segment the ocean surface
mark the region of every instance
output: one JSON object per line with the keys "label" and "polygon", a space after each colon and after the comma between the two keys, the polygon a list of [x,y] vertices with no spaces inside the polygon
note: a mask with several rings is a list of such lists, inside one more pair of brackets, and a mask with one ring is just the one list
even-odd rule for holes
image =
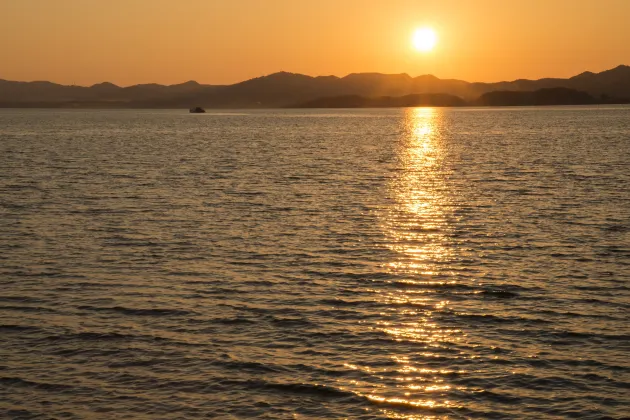
{"label": "ocean surface", "polygon": [[605,107],[232,111],[190,114],[185,110],[0,110],[0,417],[14,419],[193,419],[201,418],[348,419],[618,419],[630,416],[630,107]]}

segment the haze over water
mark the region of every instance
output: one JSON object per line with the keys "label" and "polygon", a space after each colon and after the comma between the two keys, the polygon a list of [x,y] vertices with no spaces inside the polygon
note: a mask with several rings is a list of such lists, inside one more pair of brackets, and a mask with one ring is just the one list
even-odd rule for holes
{"label": "haze over water", "polygon": [[194,116],[181,111],[102,111],[0,110],[0,333],[0,409],[10,418],[319,418],[621,418],[628,415],[630,380],[630,128],[629,107],[560,108],[335,110],[214,112]]}

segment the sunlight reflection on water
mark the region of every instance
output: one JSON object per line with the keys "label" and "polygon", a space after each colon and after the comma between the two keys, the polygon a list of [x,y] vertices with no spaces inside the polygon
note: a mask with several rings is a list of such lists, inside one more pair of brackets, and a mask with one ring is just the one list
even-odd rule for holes
{"label": "sunlight reflection on water", "polygon": [[442,139],[440,133],[441,112],[433,108],[418,108],[408,110],[405,120],[404,137],[400,140],[399,156],[401,171],[391,184],[391,188],[394,204],[382,222],[385,232],[391,239],[390,248],[400,254],[400,259],[389,264],[395,272],[430,275],[437,273],[436,262],[445,261],[449,255],[449,249],[445,246],[446,238],[444,233],[447,225],[444,209],[449,200],[447,186],[438,171],[444,154]]}
{"label": "sunlight reflection on water", "polygon": [[[426,295],[426,289],[412,287],[439,285],[454,282],[445,278],[444,263],[448,262],[452,253],[447,244],[448,219],[447,212],[450,203],[449,188],[443,176],[441,166],[445,152],[445,146],[441,131],[443,114],[435,108],[416,108],[407,110],[398,150],[399,174],[390,182],[391,207],[382,213],[380,219],[382,228],[389,241],[387,245],[398,257],[387,266],[389,272],[404,276],[403,285],[411,286],[380,293],[377,298],[395,308],[397,304],[406,304],[418,309],[399,308],[397,320],[377,322],[378,328],[395,341],[423,344],[422,358],[439,357],[433,350],[460,340],[461,330],[444,327],[432,320],[432,313],[446,309],[450,302]],[[395,355],[391,358],[396,364],[396,393],[389,387],[386,395],[375,392],[368,396],[371,400],[396,405],[432,408],[458,406],[451,401],[439,398],[439,393],[450,390],[452,386],[446,383],[444,377],[453,372],[446,370],[429,369],[407,355]],[[420,417],[410,415],[410,417],[397,417],[411,419]]]}

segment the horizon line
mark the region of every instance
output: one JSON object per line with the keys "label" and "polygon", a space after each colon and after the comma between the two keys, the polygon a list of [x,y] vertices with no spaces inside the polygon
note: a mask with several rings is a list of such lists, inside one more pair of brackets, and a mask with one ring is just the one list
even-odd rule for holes
{"label": "horizon line", "polygon": [[481,82],[452,78],[442,78],[430,73],[413,76],[406,72],[402,73],[361,72],[355,72],[349,73],[344,76],[330,75],[319,75],[315,76],[307,74],[281,70],[274,72],[227,84],[220,84],[202,83],[192,79],[177,83],[166,84],[155,82],[145,82],[128,85],[121,85],[108,81],[97,82],[90,85],[68,84],[61,83],[50,80],[17,80],[5,79],[0,77],[0,81],[20,83],[49,83],[61,86],[72,87],[91,88],[98,85],[109,84],[121,89],[137,86],[149,85],[168,86],[175,86],[190,83],[195,83],[201,86],[230,86],[253,80],[267,77],[278,74],[289,74],[317,78],[333,77],[339,79],[343,79],[352,75],[364,75],[369,74],[389,76],[400,76],[404,75],[412,79],[429,76],[442,80],[459,81],[472,84],[476,83],[485,84],[510,83],[523,80],[536,81],[550,79],[569,79],[585,73],[597,74],[616,69],[630,66],[626,64],[620,64],[618,65],[598,72],[594,72],[587,70],[569,77],[553,77],[549,76],[536,79],[530,79],[520,78],[509,80],[502,80],[490,82]]}

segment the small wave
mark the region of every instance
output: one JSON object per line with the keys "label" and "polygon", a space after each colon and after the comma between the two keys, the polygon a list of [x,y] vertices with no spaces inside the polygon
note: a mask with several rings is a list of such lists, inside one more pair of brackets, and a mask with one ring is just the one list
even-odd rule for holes
{"label": "small wave", "polygon": [[24,296],[0,296],[0,302],[4,301],[7,302],[13,302],[34,303],[42,303],[47,302],[44,300],[32,297]]}
{"label": "small wave", "polygon": [[151,359],[149,360],[134,360],[114,362],[108,364],[107,366],[112,369],[132,367],[148,367],[157,365],[164,362],[160,359]]}
{"label": "small wave", "polygon": [[63,340],[74,340],[97,341],[106,341],[125,340],[129,340],[135,337],[126,334],[114,333],[106,333],[84,332],[80,332],[78,333],[71,333],[48,336],[46,339],[54,341]]}
{"label": "small wave", "polygon": [[258,323],[257,322],[257,321],[252,319],[246,318],[237,317],[235,318],[220,318],[212,319],[212,322],[229,325],[254,324]]}
{"label": "small wave", "polygon": [[479,289],[472,285],[461,283],[449,281],[393,281],[387,283],[393,286],[406,289],[427,288],[442,290],[452,290],[473,291]]}
{"label": "small wave", "polygon": [[552,365],[564,365],[572,367],[592,367],[600,369],[608,369],[613,371],[624,372],[630,373],[630,366],[623,366],[606,363],[591,359],[583,359],[585,360],[577,359],[548,359],[548,362]]}
{"label": "small wave", "polygon": [[110,307],[99,307],[87,305],[77,306],[78,309],[84,310],[121,313],[126,315],[145,316],[190,316],[197,314],[193,312],[184,310],[161,308],[130,308],[118,306]]}
{"label": "small wave", "polygon": [[630,287],[628,287],[624,285],[617,285],[613,287],[602,286],[582,285],[573,285],[572,287],[577,290],[593,291],[616,292],[622,290],[630,290]]}
{"label": "small wave", "polygon": [[298,327],[302,328],[307,327],[317,327],[317,325],[310,321],[304,318],[286,318],[274,317],[271,321],[274,325],[285,327]]}
{"label": "small wave", "polygon": [[213,363],[216,366],[236,370],[240,372],[247,371],[257,373],[264,373],[262,372],[271,373],[285,372],[288,370],[286,368],[276,365],[272,365],[263,363],[246,361],[226,360],[221,360]]}
{"label": "small wave", "polygon": [[520,296],[518,292],[511,291],[504,289],[485,289],[480,292],[483,296],[491,298],[502,299],[509,299],[516,298]]}
{"label": "small wave", "polygon": [[17,325],[7,324],[3,324],[5,325],[0,325],[0,332],[20,332],[37,331],[41,331],[41,329],[37,327],[31,326]]}
{"label": "small wave", "polygon": [[6,412],[7,418],[14,419],[19,419],[23,420],[32,419],[42,418],[42,414],[38,413],[25,409],[21,408],[17,409],[8,408]]}
{"label": "small wave", "polygon": [[24,312],[35,313],[60,313],[57,310],[45,307],[37,306],[23,306],[7,305],[3,305],[1,310],[11,310]]}
{"label": "small wave", "polygon": [[520,325],[533,324],[550,324],[552,321],[536,318],[527,318],[515,316],[511,317],[503,317],[490,314],[478,314],[455,312],[456,317],[468,321],[478,321],[482,323],[497,324],[516,324]]}
{"label": "small wave", "polygon": [[630,226],[624,225],[609,225],[611,226],[606,226],[602,227],[602,230],[606,232],[613,232],[617,233],[626,232],[630,231]]}
{"label": "small wave", "polygon": [[326,397],[337,399],[354,399],[358,401],[363,400],[357,394],[327,385],[302,383],[278,383],[261,380],[249,380],[243,381],[227,380],[221,382],[222,384],[239,385],[251,389],[264,389],[278,391],[285,393]]}
{"label": "small wave", "polygon": [[549,331],[545,333],[545,337],[552,339],[569,339],[586,340],[590,341],[594,340],[609,341],[619,341],[626,342],[630,341],[630,335],[624,334],[609,334],[590,332],[561,331],[560,331]]}
{"label": "small wave", "polygon": [[39,389],[49,391],[74,391],[76,388],[73,386],[65,384],[50,383],[44,382],[38,382],[24,379],[17,377],[0,377],[0,383],[7,386],[12,387],[25,387]]}

